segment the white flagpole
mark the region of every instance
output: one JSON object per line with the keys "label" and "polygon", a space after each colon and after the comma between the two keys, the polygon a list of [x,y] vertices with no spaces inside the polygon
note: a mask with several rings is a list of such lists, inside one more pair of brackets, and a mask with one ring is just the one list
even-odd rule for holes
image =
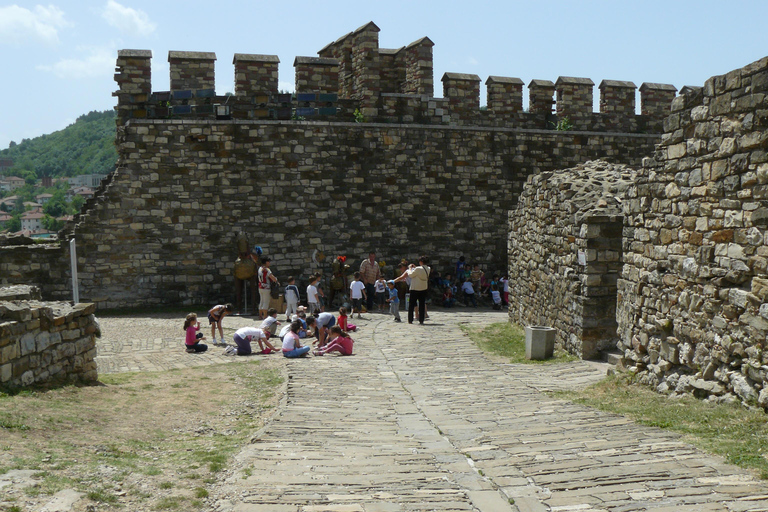
{"label": "white flagpole", "polygon": [[72,281],[73,295],[73,303],[78,305],[79,301],[79,288],[78,281],[77,264],[76,247],[76,243],[74,237],[70,241],[70,248],[71,270]]}

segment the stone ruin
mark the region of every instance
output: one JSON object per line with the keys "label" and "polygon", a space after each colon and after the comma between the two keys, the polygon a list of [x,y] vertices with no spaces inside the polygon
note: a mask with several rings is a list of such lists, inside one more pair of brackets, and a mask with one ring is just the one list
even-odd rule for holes
{"label": "stone ruin", "polygon": [[622,236],[622,202],[627,189],[635,182],[637,171],[627,166],[600,161],[592,161],[569,169],[542,173],[529,177],[517,206],[509,215],[510,229],[508,250],[510,278],[510,318],[521,325],[543,325],[557,327],[557,342],[570,352],[586,359],[596,358],[615,341],[616,323],[616,284],[621,272]]}
{"label": "stone ruin", "polygon": [[82,303],[74,306],[65,302],[42,302],[39,288],[27,286],[0,287],[0,389],[9,389],[27,386],[74,382],[85,383],[97,381],[96,351],[95,338],[100,335],[100,329],[94,314],[96,305]]}
{"label": "stone ruin", "polygon": [[768,161],[768,57],[729,73],[708,79],[703,88],[691,88],[673,101],[670,115],[665,119],[663,140],[638,169],[593,162],[572,169],[529,176],[517,207],[509,213],[510,297],[510,318],[515,321],[556,326],[559,343],[571,352],[591,359],[615,347],[621,352],[623,366],[638,376],[639,381],[667,393],[689,393],[716,401],[741,401],[768,409]]}

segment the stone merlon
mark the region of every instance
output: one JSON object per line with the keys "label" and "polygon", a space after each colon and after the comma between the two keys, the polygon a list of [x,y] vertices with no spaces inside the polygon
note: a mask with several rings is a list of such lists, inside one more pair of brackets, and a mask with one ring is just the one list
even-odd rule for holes
{"label": "stone merlon", "polygon": [[479,76],[475,74],[471,74],[457,73],[446,72],[442,77],[441,81],[452,80],[473,81],[480,82],[481,80]]}
{"label": "stone merlon", "polygon": [[623,88],[627,88],[636,89],[637,87],[633,82],[629,81],[607,80],[602,80],[599,86],[599,89],[603,89],[605,87]]}
{"label": "stone merlon", "polygon": [[485,83],[487,85],[497,83],[501,83],[517,85],[524,85],[524,82],[519,78],[509,77],[493,76],[489,76]]}
{"label": "stone merlon", "polygon": [[588,78],[570,77],[560,76],[554,84],[556,87],[560,85],[583,85],[594,86],[594,82]]}
{"label": "stone merlon", "polygon": [[248,62],[280,63],[280,61],[277,55],[246,54],[236,53],[233,59],[233,64],[239,61]]}
{"label": "stone merlon", "polygon": [[118,58],[152,58],[152,51],[150,50],[126,49],[118,51]]}
{"label": "stone merlon", "polygon": [[293,66],[309,64],[312,65],[317,65],[338,66],[340,62],[336,59],[329,58],[311,57],[296,57]]}
{"label": "stone merlon", "polygon": [[172,59],[191,60],[216,60],[216,55],[212,52],[198,52],[176,51],[169,51],[168,56],[168,60],[171,61]]}
{"label": "stone merlon", "polygon": [[677,89],[674,85],[668,84],[654,83],[644,82],[639,89],[641,93],[647,90],[655,90],[672,91],[676,93]]}

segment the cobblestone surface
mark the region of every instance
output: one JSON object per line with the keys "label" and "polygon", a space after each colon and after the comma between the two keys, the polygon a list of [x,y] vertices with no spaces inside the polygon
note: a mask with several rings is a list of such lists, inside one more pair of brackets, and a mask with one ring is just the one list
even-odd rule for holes
{"label": "cobblestone surface", "polygon": [[768,511],[768,486],[745,472],[682,442],[677,435],[637,425],[631,421],[548,396],[540,391],[585,385],[605,375],[605,365],[581,362],[555,366],[506,365],[489,360],[459,331],[458,322],[470,322],[476,326],[505,319],[504,313],[433,313],[425,326],[392,323],[385,315],[371,315],[368,320],[354,320],[361,325],[353,357],[328,356],[286,361],[289,379],[285,401],[273,420],[237,458],[234,472],[220,487],[213,509],[222,512],[420,511],[437,510],[590,512],[605,511]]}
{"label": "cobblestone surface", "polygon": [[[211,346],[211,330],[204,313],[198,312],[201,328],[206,337],[204,341],[209,347],[208,352],[200,354],[186,354],[184,345],[184,314],[158,314],[141,316],[100,318],[102,329],[102,337],[97,340],[98,354],[96,358],[99,374],[135,371],[158,371],[232,362],[238,358],[223,356],[224,346]],[[238,316],[228,316],[223,321],[223,329],[226,339],[230,345],[234,345],[232,335],[239,327],[257,325],[261,322],[256,317]]]}

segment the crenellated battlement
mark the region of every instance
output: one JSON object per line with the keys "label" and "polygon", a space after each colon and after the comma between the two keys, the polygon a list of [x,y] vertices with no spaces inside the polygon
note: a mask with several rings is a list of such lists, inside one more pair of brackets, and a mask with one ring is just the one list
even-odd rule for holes
{"label": "crenellated battlement", "polygon": [[278,57],[274,55],[234,54],[235,94],[220,96],[215,91],[215,53],[169,51],[170,91],[151,92],[151,50],[122,50],[118,52],[116,81],[121,89],[113,94],[118,97],[118,125],[134,118],[229,119],[257,120],[318,119],[329,121],[360,121],[360,117],[367,122],[478,126],[535,129],[567,129],[604,132],[661,132],[663,118],[668,114],[677,89],[669,84],[644,83],[639,87],[641,112],[637,115],[635,105],[636,85],[630,81],[607,80],[600,82],[599,112],[593,112],[594,82],[589,78],[560,76],[554,81],[534,79],[528,85],[529,103],[527,112],[523,107],[523,80],[515,77],[490,76],[486,81],[487,107],[480,106],[480,76],[450,72],[442,75],[443,98],[434,98],[432,41],[425,37],[396,49],[379,48],[379,27],[371,22],[327,45],[318,52],[318,57],[297,56],[294,61],[296,90],[294,94],[280,94],[278,90]]}

